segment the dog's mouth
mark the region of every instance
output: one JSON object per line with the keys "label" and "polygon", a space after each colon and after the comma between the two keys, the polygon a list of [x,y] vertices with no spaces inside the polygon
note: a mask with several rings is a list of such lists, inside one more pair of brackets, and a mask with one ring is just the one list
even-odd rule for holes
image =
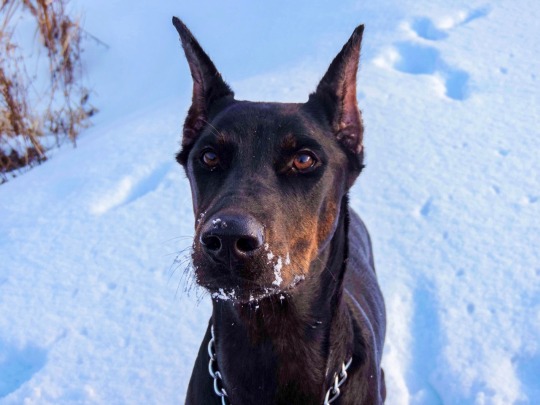
{"label": "dog's mouth", "polygon": [[294,293],[294,289],[306,279],[305,274],[295,272],[288,255],[284,258],[280,256],[269,256],[267,252],[244,263],[221,263],[210,260],[206,256],[195,250],[192,257],[195,270],[195,276],[197,284],[206,289],[214,300],[239,302],[244,303],[256,302],[260,300],[274,295],[285,297]]}
{"label": "dog's mouth", "polygon": [[239,279],[235,277],[231,278],[226,281],[222,278],[219,280],[214,280],[202,282],[198,278],[197,282],[209,292],[212,298],[217,301],[230,301],[244,304],[251,303],[256,303],[261,300],[269,297],[276,296],[281,300],[293,294],[295,289],[305,280],[305,275],[295,275],[291,283],[279,286],[273,285],[263,285],[259,283],[243,279]]}

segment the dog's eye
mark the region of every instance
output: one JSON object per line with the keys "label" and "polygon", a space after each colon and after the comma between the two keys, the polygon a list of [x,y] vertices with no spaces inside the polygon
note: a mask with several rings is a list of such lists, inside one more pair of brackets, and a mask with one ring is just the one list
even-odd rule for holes
{"label": "dog's eye", "polygon": [[317,160],[315,158],[311,153],[307,152],[304,151],[297,154],[294,159],[293,164],[294,168],[298,171],[303,172],[307,171],[312,168],[316,164]]}
{"label": "dog's eye", "polygon": [[219,163],[219,158],[215,152],[211,150],[207,150],[202,154],[201,159],[205,166],[209,167],[210,168],[216,168]]}

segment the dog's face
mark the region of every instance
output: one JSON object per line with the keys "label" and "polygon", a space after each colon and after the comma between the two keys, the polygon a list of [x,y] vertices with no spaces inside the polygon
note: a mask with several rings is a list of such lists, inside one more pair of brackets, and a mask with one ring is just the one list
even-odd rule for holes
{"label": "dog's face", "polygon": [[356,102],[356,74],[363,26],[359,27],[334,61],[315,92],[306,104],[261,103],[235,100],[232,91],[223,81],[211,61],[185,26],[177,19],[172,19],[181,38],[194,81],[193,102],[185,122],[182,149],[177,159],[185,168],[191,187],[196,221],[192,258],[198,283],[209,290],[214,298],[245,302],[284,292],[293,293],[296,286],[310,275],[312,264],[331,239],[337,224],[342,199],[361,170],[363,154],[361,117]]}
{"label": "dog's face", "polygon": [[312,114],[301,105],[256,103],[233,101],[222,108],[201,133],[187,156],[187,171],[192,189],[194,210],[197,218],[193,258],[198,282],[212,291],[243,300],[291,288],[305,277],[313,260],[328,240],[334,229],[341,197],[345,194],[347,158],[339,146],[320,125],[314,124]]}

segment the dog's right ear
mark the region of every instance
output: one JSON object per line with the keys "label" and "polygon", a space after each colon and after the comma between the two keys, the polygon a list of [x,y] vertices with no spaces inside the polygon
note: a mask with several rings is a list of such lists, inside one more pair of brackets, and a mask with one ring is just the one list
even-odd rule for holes
{"label": "dog's right ear", "polygon": [[223,80],[212,61],[204,51],[187,27],[179,18],[173,17],[172,21],[180,36],[181,41],[189,66],[193,80],[193,88],[192,103],[187,115],[183,128],[182,149],[177,156],[177,160],[183,165],[185,165],[189,151],[204,127],[208,122],[208,112],[213,103],[225,97],[234,98],[234,93],[230,88]]}

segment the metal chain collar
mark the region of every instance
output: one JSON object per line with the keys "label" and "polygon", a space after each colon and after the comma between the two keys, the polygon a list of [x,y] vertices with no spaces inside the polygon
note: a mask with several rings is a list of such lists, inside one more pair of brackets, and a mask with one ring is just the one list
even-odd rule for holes
{"label": "metal chain collar", "polygon": [[214,328],[212,324],[211,329],[211,338],[208,344],[208,352],[210,360],[209,359],[208,370],[210,375],[214,381],[213,385],[215,394],[221,398],[222,405],[230,405],[227,400],[228,396],[227,392],[223,386],[223,382],[221,374],[217,367],[217,360],[214,343],[215,341]]}
{"label": "metal chain collar", "polygon": [[335,371],[333,378],[334,382],[332,386],[328,390],[325,397],[323,405],[328,405],[335,401],[339,396],[341,392],[340,388],[346,381],[348,376],[347,371],[350,366],[352,362],[352,356],[347,363],[342,363],[341,370],[339,373]]}
{"label": "metal chain collar", "polygon": [[[221,398],[222,405],[232,405],[228,399],[228,395],[223,385],[223,381],[222,376],[217,366],[217,359],[215,349],[215,339],[214,328],[212,324],[211,329],[211,338],[207,346],[209,358],[208,369],[210,375],[213,379],[213,386],[215,394]],[[335,372],[333,378],[334,383],[327,391],[323,405],[328,405],[335,401],[339,397],[341,392],[340,388],[345,382],[348,376],[347,371],[352,363],[352,356],[347,363],[342,363],[340,372]]]}

